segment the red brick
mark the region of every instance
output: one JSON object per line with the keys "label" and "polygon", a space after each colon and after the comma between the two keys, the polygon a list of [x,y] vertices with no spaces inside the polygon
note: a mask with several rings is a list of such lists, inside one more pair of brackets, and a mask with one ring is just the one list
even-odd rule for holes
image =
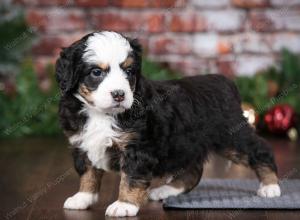
{"label": "red brick", "polygon": [[14,0],[15,3],[20,4],[34,6],[56,6],[54,5],[65,6],[73,4],[71,2],[73,1],[69,0],[51,0],[53,1],[45,0]]}
{"label": "red brick", "polygon": [[148,16],[146,16],[146,19],[148,27],[148,31],[151,32],[161,32],[164,28],[164,16],[160,14],[152,14]]}
{"label": "red brick", "polygon": [[219,73],[226,76],[230,78],[233,78],[235,75],[234,70],[234,66],[233,68],[234,64],[233,61],[229,59],[230,60],[226,59],[218,59],[216,63],[217,64],[218,72]]}
{"label": "red brick", "polygon": [[211,33],[202,33],[194,36],[193,43],[193,49],[194,53],[200,57],[216,58],[217,57],[221,55],[230,53],[232,50],[232,44],[228,38],[227,37],[223,37],[219,35]]}
{"label": "red brick", "polygon": [[296,7],[300,6],[300,1],[296,0],[269,0],[271,1],[271,5],[277,7],[283,7],[281,6],[285,7],[296,6]]}
{"label": "red brick", "polygon": [[109,30],[120,31],[124,31],[153,32],[161,32],[164,28],[164,15],[157,13],[138,13],[134,12],[124,13],[109,13],[105,12],[103,13],[99,13],[93,14],[93,21],[97,29],[104,30],[102,29]]}
{"label": "red brick", "polygon": [[59,34],[54,36],[42,35],[40,37],[37,42],[33,45],[32,51],[35,55],[50,56],[55,56],[59,55],[60,52],[62,47],[67,47],[71,45],[75,41],[80,39],[88,33],[82,32],[77,32],[79,33],[67,34]]}
{"label": "red brick", "polygon": [[276,27],[274,22],[271,17],[270,17],[264,12],[254,12],[256,13],[251,13],[250,17],[250,21],[252,29],[259,32],[265,32],[274,31],[279,27]]}
{"label": "red brick", "polygon": [[[296,53],[300,51],[299,40],[300,22],[300,2],[296,0],[183,0],[52,0],[13,0],[14,2],[23,4],[27,9],[27,21],[34,27],[38,27],[41,37],[34,45],[33,49],[40,75],[43,70],[43,65],[50,60],[53,64],[62,46],[66,47],[92,29],[106,29],[118,31],[137,36],[141,40],[145,50],[149,49],[149,54],[159,61],[167,62],[176,69],[188,74],[198,74],[204,72],[220,72],[230,77],[235,71],[239,74],[253,74],[258,70],[273,63],[273,58],[277,57],[278,53],[283,46]],[[232,53],[238,54],[234,60]],[[63,7],[67,4],[72,7]],[[208,33],[195,33],[204,31]]]}
{"label": "red brick", "polygon": [[86,20],[84,15],[81,11],[75,10],[64,10],[60,9],[50,10],[30,9],[27,14],[27,22],[32,26],[38,28],[38,30],[45,32],[49,32],[68,31],[82,30],[86,28]]}
{"label": "red brick", "polygon": [[109,4],[108,0],[75,0],[76,5],[84,7],[101,7],[108,6]]}
{"label": "red brick", "polygon": [[165,59],[170,63],[171,68],[180,73],[182,73],[186,76],[190,76],[202,74],[206,74],[211,72],[215,72],[215,68],[213,63],[209,60],[201,58],[187,57],[189,58],[178,57],[177,59],[173,60],[173,58],[168,60],[169,59]]}
{"label": "red brick", "polygon": [[170,67],[177,72],[186,75],[195,75],[211,73],[215,73],[217,72],[217,68],[215,60],[212,59],[198,58],[192,56],[172,55],[161,55],[155,54],[151,55],[151,53],[148,57],[152,60],[159,63],[164,64],[164,66]]}
{"label": "red brick", "polygon": [[71,34],[67,34],[61,35],[62,37],[63,43],[62,47],[67,47],[69,46],[74,42],[81,39],[82,37],[91,32],[89,29],[88,31],[80,32],[76,32]]}
{"label": "red brick", "polygon": [[56,50],[63,46],[63,39],[60,37],[52,37],[44,36],[39,39],[38,42],[33,45],[33,49],[32,50],[35,55],[54,55],[56,52]]}
{"label": "red brick", "polygon": [[198,8],[205,9],[212,8],[210,9],[224,8],[230,6],[230,0],[190,0],[190,4]]}
{"label": "red brick", "polygon": [[158,36],[150,40],[150,53],[157,54],[187,54],[191,53],[191,48],[190,41],[188,37],[182,37],[162,36]]}
{"label": "red brick", "polygon": [[111,3],[115,6],[127,8],[140,8],[147,7],[148,3],[147,0],[115,0]]}
{"label": "red brick", "polygon": [[217,49],[218,53],[222,55],[223,54],[227,54],[231,52],[232,50],[232,44],[230,42],[226,41],[224,41],[220,40],[217,45]]}
{"label": "red brick", "polygon": [[205,29],[205,22],[203,18],[193,13],[178,13],[172,15],[170,25],[170,30],[174,32],[187,32],[204,31]]}
{"label": "red brick", "polygon": [[186,5],[186,0],[148,0],[148,6],[153,7],[170,7],[168,8],[175,7],[182,7]]}
{"label": "red brick", "polygon": [[49,57],[39,56],[34,59],[34,67],[35,71],[37,74],[38,78],[42,78],[46,76],[47,76],[47,66],[50,64],[54,65],[55,63],[55,59],[52,58],[54,57]]}
{"label": "red brick", "polygon": [[208,11],[204,11],[200,14],[205,20],[207,30],[211,31],[224,32],[228,33],[228,32],[232,33],[233,32],[240,31],[245,27],[246,15],[245,11],[243,10],[231,9],[227,9],[225,10],[218,10],[216,11],[212,10]]}
{"label": "red brick", "polygon": [[251,24],[253,29],[257,31],[281,31],[279,30],[286,31],[286,30],[293,31],[299,31],[300,29],[300,9],[282,8],[282,9],[258,11],[254,11],[250,13]]}
{"label": "red brick", "polygon": [[272,65],[274,65],[274,61],[275,61],[273,56],[269,55],[261,56],[263,55],[253,55],[241,54],[243,55],[236,56],[236,59],[234,65],[234,70],[236,74],[243,75],[253,75],[258,72],[266,69]]}
{"label": "red brick", "polygon": [[38,12],[39,11],[33,10],[29,10],[26,16],[26,20],[29,25],[33,27],[38,29],[39,30],[43,30],[47,23],[47,19],[43,14]]}
{"label": "red brick", "polygon": [[285,48],[295,53],[300,53],[300,34],[298,33],[273,33],[275,34],[270,34],[267,39],[268,40],[268,44],[271,45],[272,51],[276,52],[280,52],[283,48]]}
{"label": "red brick", "polygon": [[99,13],[101,14],[97,14],[93,15],[93,21],[97,29],[104,30],[123,31],[131,31],[129,30],[134,29],[136,28],[132,26],[132,20],[127,17],[121,16],[120,14],[110,13]]}
{"label": "red brick", "polygon": [[112,0],[112,5],[114,6],[126,8],[143,8],[147,7],[162,8],[173,8],[182,7],[186,5],[186,0]]}
{"label": "red brick", "polygon": [[271,51],[270,45],[273,45],[269,43],[268,44],[266,37],[268,35],[263,35],[256,32],[247,32],[245,33],[228,36],[229,39],[230,37],[230,41],[234,44],[234,53],[250,53],[263,54],[267,54],[271,52],[270,49]]}
{"label": "red brick", "polygon": [[232,0],[232,4],[237,7],[244,8],[261,8],[268,7],[269,5],[269,0]]}

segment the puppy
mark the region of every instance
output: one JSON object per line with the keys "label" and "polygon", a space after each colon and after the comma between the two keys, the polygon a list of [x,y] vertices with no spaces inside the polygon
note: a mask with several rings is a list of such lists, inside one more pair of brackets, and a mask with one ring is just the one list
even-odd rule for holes
{"label": "puppy", "polygon": [[[80,176],[80,185],[79,192],[66,200],[63,208],[70,209],[86,209],[97,202],[101,179],[104,172],[117,171],[121,177],[118,200],[111,204],[106,211],[107,216],[135,216],[148,197],[153,200],[160,200],[183,193],[187,192],[197,185],[201,177],[203,166],[210,152],[214,152],[227,158],[235,163],[243,164],[253,169],[261,183],[257,193],[263,197],[273,197],[280,196],[276,167],[273,155],[267,143],[261,138],[257,136],[242,114],[240,96],[233,82],[220,75],[205,75],[166,81],[152,81],[145,78],[141,75],[141,68],[142,50],[137,40],[127,38],[115,32],[102,31],[89,34],[62,51],[56,65],[56,76],[61,92],[59,111],[61,125],[72,146],[75,169]],[[168,179],[156,188],[150,188],[151,182],[157,178],[163,178]]]}

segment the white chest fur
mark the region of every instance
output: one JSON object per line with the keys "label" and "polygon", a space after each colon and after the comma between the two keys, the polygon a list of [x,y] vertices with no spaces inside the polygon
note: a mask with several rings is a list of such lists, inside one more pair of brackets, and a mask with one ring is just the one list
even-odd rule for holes
{"label": "white chest fur", "polygon": [[86,110],[85,112],[88,116],[87,121],[82,131],[78,134],[74,135],[69,138],[70,143],[73,144],[77,143],[82,151],[86,152],[89,159],[94,167],[101,169],[108,170],[108,158],[105,152],[107,148],[112,146],[114,140],[118,140],[121,135],[120,132],[116,131],[116,127],[115,120],[112,116],[97,112],[93,110]]}

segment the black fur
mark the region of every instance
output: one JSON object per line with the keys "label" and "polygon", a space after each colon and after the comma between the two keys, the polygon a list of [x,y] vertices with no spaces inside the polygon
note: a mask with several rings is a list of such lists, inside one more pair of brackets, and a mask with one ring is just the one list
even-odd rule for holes
{"label": "black fur", "polygon": [[75,42],[69,47],[67,48],[63,48],[62,52],[60,54],[60,58],[57,60],[56,65],[56,78],[60,88],[63,95],[68,94],[72,94],[77,89],[76,87],[78,84],[80,77],[83,77],[81,72],[83,67],[85,64],[82,59],[83,52],[86,47],[85,43],[89,36],[93,35],[92,34],[88,34],[80,40]]}
{"label": "black fur", "polygon": [[76,148],[75,147],[72,153],[74,165],[75,169],[80,176],[84,174],[86,172],[87,168],[87,162],[88,164],[86,153],[82,152],[80,149]]}
{"label": "black fur", "polygon": [[[247,155],[249,165],[253,168],[260,166],[267,166],[276,172],[276,167],[272,153],[265,141],[258,137],[242,115],[240,96],[236,87],[233,82],[221,75],[205,75],[167,81],[153,81],[146,79],[140,74],[141,68],[141,48],[136,41],[129,41],[134,50],[135,66],[135,87],[134,96],[140,102],[135,102],[132,108],[117,116],[119,126],[126,132],[135,132],[138,136],[128,144],[123,152],[110,152],[120,156],[112,157],[115,161],[111,161],[113,169],[120,169],[134,180],[142,180],[148,182],[154,177],[175,173],[181,170],[197,164],[204,164],[210,152],[222,153],[229,148],[242,156]],[[79,113],[83,105],[71,95],[78,87],[78,83],[83,74],[82,70],[84,65],[81,58],[87,36],[62,52],[56,68],[57,78],[62,94],[59,111],[61,124],[66,133],[75,133],[81,130],[87,119]],[[84,170],[83,159],[75,149],[75,162],[77,171],[81,174]]]}

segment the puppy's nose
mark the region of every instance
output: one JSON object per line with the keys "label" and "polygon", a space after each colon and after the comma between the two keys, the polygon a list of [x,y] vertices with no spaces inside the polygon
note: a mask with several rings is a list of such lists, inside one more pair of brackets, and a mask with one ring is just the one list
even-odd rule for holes
{"label": "puppy's nose", "polygon": [[125,96],[125,92],[122,90],[115,90],[111,92],[111,94],[114,100],[118,102],[122,102],[124,100]]}

